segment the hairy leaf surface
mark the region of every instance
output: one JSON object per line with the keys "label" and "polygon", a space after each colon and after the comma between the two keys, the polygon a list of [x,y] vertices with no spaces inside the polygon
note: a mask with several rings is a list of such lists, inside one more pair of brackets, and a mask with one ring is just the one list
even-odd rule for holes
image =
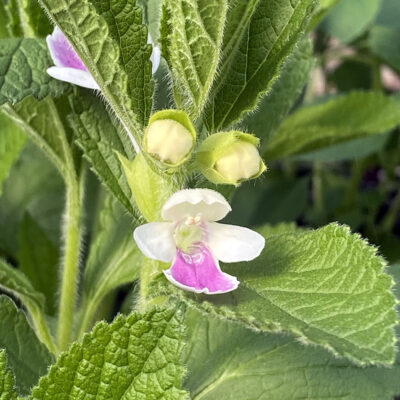
{"label": "hairy leaf surface", "polygon": [[0,400],[17,400],[18,396],[15,386],[15,377],[11,369],[8,367],[7,362],[6,354],[5,350],[0,350]]}
{"label": "hairy leaf surface", "polygon": [[132,102],[132,108],[142,126],[146,126],[152,107],[152,99],[154,88],[154,82],[152,78],[152,68],[150,57],[152,50],[152,46],[147,44],[148,38],[147,26],[143,24],[142,8],[136,4],[136,0],[91,0],[92,4],[96,7],[97,12],[104,18],[107,23],[111,36],[120,47],[120,62],[128,77],[128,89],[130,98]]}
{"label": "hairy leaf surface", "polygon": [[172,309],[152,310],[145,314],[134,313],[127,317],[119,316],[109,325],[103,322],[99,323],[92,332],[84,337],[82,343],[74,343],[67,352],[62,354],[47,376],[41,379],[39,384],[33,391],[31,398],[36,400],[55,399],[61,400],[83,398],[95,398],[99,400],[155,399],[178,400],[188,399],[187,394],[180,388],[184,373],[184,368],[180,362],[183,345],[184,328],[182,314]]}
{"label": "hairy leaf surface", "polygon": [[267,334],[252,332],[235,324],[213,318],[206,318],[199,313],[189,312],[187,319],[189,341],[186,353],[186,360],[190,373],[187,377],[185,384],[190,390],[193,400],[230,400],[234,399],[247,400],[263,400],[278,399],[282,400],[319,399],[349,399],[392,400],[396,394],[400,394],[400,363],[391,368],[367,367],[359,367],[344,359],[338,359],[323,349],[315,347],[305,346],[287,335]]}
{"label": "hairy leaf surface", "polygon": [[28,322],[25,313],[17,308],[11,299],[6,296],[0,296],[0,348],[5,348],[7,352],[9,364],[15,373],[16,379],[16,385],[20,394],[24,395],[28,394],[30,390],[38,381],[41,376],[45,374],[49,365],[54,361],[52,356],[45,347],[38,339]]}
{"label": "hairy leaf surface", "polygon": [[61,29],[75,49],[101,89],[102,94],[117,117],[131,134],[135,136],[137,142],[139,142],[141,131],[139,120],[132,110],[132,103],[128,93],[128,75],[122,68],[120,62],[120,51],[118,45],[111,37],[107,23],[97,12],[93,4],[88,0],[38,0],[50,17]]}
{"label": "hairy leaf surface", "polygon": [[370,246],[357,235],[352,235],[347,227],[332,224],[318,230],[271,236],[267,238],[265,249],[260,257],[250,263],[241,263],[225,266],[224,271],[238,277],[241,282],[238,290],[214,299],[206,296],[191,296],[178,289],[174,292],[191,306],[212,314],[239,322],[250,328],[264,331],[275,330],[292,332],[304,342],[322,345],[338,355],[346,356],[362,364],[373,363],[394,363],[394,327],[397,322],[395,310],[395,299],[391,291],[393,284],[391,277],[384,273],[385,261],[376,254],[376,249]]}
{"label": "hairy leaf surface", "polygon": [[269,160],[280,158],[285,156],[308,152],[349,140],[385,132],[394,128],[400,123],[400,110],[399,103],[394,99],[377,92],[354,92],[328,101],[324,103],[301,108],[287,119],[283,123],[277,133],[266,145],[265,157]]}
{"label": "hairy leaf surface", "polygon": [[85,156],[91,164],[92,168],[102,181],[121,203],[132,215],[133,212],[132,201],[132,195],[121,165],[118,159],[117,152],[133,157],[133,148],[127,136],[126,132],[118,132],[118,126],[108,113],[104,105],[100,103],[94,95],[82,95],[79,97],[74,97],[72,101],[74,110],[73,114],[69,115],[69,120],[76,135],[76,141],[83,151]]}
{"label": "hairy leaf surface", "polygon": [[206,108],[206,123],[209,130],[214,131],[226,128],[242,118],[246,112],[254,109],[261,97],[269,91],[274,81],[277,77],[282,64],[291,52],[305,28],[314,4],[314,0],[238,0],[229,2],[226,27],[224,35],[221,59],[218,69],[218,76],[212,89],[211,99]]}
{"label": "hairy leaf surface", "polygon": [[163,44],[163,52],[173,74],[175,86],[176,100],[180,107],[184,106],[192,117],[199,117],[205,104],[216,73],[219,60],[227,8],[227,0],[168,0],[164,3],[168,12],[164,13],[163,26],[167,27],[162,38]]}
{"label": "hairy leaf surface", "polygon": [[7,102],[14,104],[31,95],[38,99],[42,99],[49,95],[55,97],[60,95],[68,89],[68,85],[49,76],[46,71],[53,63],[49,54],[45,40],[39,39],[0,39],[0,105]]}

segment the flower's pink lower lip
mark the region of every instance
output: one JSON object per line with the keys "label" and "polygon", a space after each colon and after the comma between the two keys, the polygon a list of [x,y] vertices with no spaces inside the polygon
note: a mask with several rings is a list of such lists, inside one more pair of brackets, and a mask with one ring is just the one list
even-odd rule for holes
{"label": "flower's pink lower lip", "polygon": [[205,245],[201,245],[197,251],[191,254],[184,253],[181,249],[177,249],[176,257],[170,269],[166,273],[167,278],[171,280],[172,283],[195,292],[211,294],[218,293],[225,293],[236,289],[238,285],[237,279],[221,271],[218,263],[213,256],[210,250]]}

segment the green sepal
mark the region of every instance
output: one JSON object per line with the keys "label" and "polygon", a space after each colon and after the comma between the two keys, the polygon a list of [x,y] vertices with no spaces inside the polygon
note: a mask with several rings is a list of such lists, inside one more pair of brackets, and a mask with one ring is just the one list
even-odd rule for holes
{"label": "green sepal", "polygon": [[193,143],[191,148],[187,155],[178,163],[174,164],[163,161],[161,161],[153,155],[149,154],[154,161],[157,166],[164,170],[169,169],[172,173],[178,167],[179,167],[189,160],[191,156],[196,143],[197,134],[194,126],[191,120],[185,111],[172,109],[166,109],[155,113],[150,117],[148,125],[144,133],[143,140],[143,146],[146,151],[147,147],[147,135],[148,129],[152,123],[162,120],[172,120],[177,122],[183,126],[191,135],[193,140]]}
{"label": "green sepal", "polygon": [[117,153],[133,195],[137,207],[147,221],[155,221],[161,219],[161,209],[164,203],[178,187],[173,177],[164,173],[156,173],[147,162],[142,152],[138,154],[132,162],[119,153]]}
{"label": "green sepal", "polygon": [[216,133],[210,136],[202,142],[197,153],[197,166],[206,178],[214,184],[227,184],[237,186],[239,186],[241,182],[251,179],[257,178],[268,169],[260,157],[260,170],[249,179],[244,179],[236,182],[228,179],[216,170],[215,166],[218,160],[225,156],[229,152],[232,145],[239,142],[249,143],[257,147],[259,146],[260,140],[254,135],[238,131]]}

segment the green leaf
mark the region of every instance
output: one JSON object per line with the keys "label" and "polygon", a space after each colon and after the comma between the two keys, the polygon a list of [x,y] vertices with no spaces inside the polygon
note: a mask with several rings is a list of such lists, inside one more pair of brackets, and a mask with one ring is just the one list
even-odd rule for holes
{"label": "green leaf", "polygon": [[16,385],[21,395],[27,395],[32,387],[37,383],[40,377],[46,373],[48,367],[54,360],[52,356],[47,350],[45,346],[38,340],[34,332],[28,322],[24,312],[18,309],[10,298],[6,296],[0,296],[0,319],[2,323],[0,325],[0,348],[5,348],[7,351],[9,363],[16,375]]}
{"label": "green leaf", "polygon": [[131,188],[137,207],[147,221],[157,221],[161,219],[161,209],[166,201],[175,191],[179,190],[178,178],[160,171],[155,172],[146,161],[142,152],[135,157],[134,161],[130,161],[121,155],[118,156],[125,173],[128,182]]}
{"label": "green leaf", "polygon": [[18,231],[25,212],[29,212],[48,236],[58,243],[62,235],[60,230],[65,201],[65,186],[59,174],[49,161],[32,142],[28,141],[19,158],[12,168],[9,178],[3,184],[3,194],[0,198],[0,251],[11,259],[18,259]]}
{"label": "green leaf", "polygon": [[270,91],[260,102],[255,113],[247,115],[241,124],[250,132],[262,139],[269,139],[275,132],[281,123],[288,114],[301,93],[308,80],[310,70],[314,64],[312,44],[310,40],[304,40],[299,43],[283,67],[281,73],[273,85]]}
{"label": "green leaf", "polygon": [[141,128],[139,119],[132,111],[132,103],[128,91],[128,77],[125,71],[121,68],[119,47],[110,35],[107,23],[103,18],[99,16],[93,4],[88,0],[51,0],[38,0],[48,15],[60,28],[73,46],[101,89],[102,94],[108,103],[111,109],[127,131],[135,137],[136,141],[140,144]]}
{"label": "green leaf", "polygon": [[90,327],[93,317],[93,315],[101,302],[110,292],[123,285],[138,279],[140,274],[142,256],[135,243],[132,236],[133,228],[129,219],[123,212],[117,203],[107,196],[103,209],[100,214],[100,226],[96,237],[90,249],[90,253],[84,275],[83,298],[83,304],[82,309],[85,314],[82,328],[83,332]]}
{"label": "green leaf", "polygon": [[324,103],[301,108],[285,120],[276,134],[268,143],[266,147],[265,158],[271,160],[290,155],[303,153],[337,144],[344,141],[386,132],[396,127],[400,122],[400,108],[398,102],[394,99],[377,92],[353,92],[347,95],[332,99]]}
{"label": "green leaf", "polygon": [[45,310],[48,315],[55,315],[57,308],[57,291],[59,279],[58,265],[60,261],[60,255],[58,249],[43,230],[29,213],[26,213],[20,226],[19,235],[19,252],[18,256],[19,264],[19,269],[24,273],[31,283],[34,289],[45,295]]}
{"label": "green leaf", "polygon": [[308,161],[335,162],[349,160],[357,160],[382,151],[390,138],[390,132],[382,134],[367,136],[362,138],[351,140],[304,154],[300,154],[294,158],[297,160]]}
{"label": "green leaf", "polygon": [[212,89],[211,98],[206,108],[206,125],[211,132],[227,128],[243,117],[245,113],[254,109],[259,101],[271,88],[274,80],[278,77],[280,68],[301,36],[305,28],[314,5],[314,0],[283,0],[279,1],[259,0],[239,0],[229,2],[226,27],[224,35],[221,59],[218,69],[218,76]]}
{"label": "green leaf", "polygon": [[18,157],[25,143],[26,139],[26,135],[11,122],[5,115],[0,112],[0,197],[2,193],[2,185],[4,181],[8,177],[11,167]]}
{"label": "green leaf", "polygon": [[53,63],[49,54],[45,40],[39,39],[0,39],[0,105],[7,102],[14,104],[31,95],[38,99],[42,99],[49,95],[56,97],[60,95],[68,89],[68,85],[49,76],[46,71]]}
{"label": "green leaf", "polygon": [[8,265],[4,260],[0,259],[0,287],[5,290],[11,293],[17,297],[29,308],[43,308],[44,303],[44,299],[43,295],[35,290],[30,282],[26,276],[20,271]]}
{"label": "green leaf", "polygon": [[382,0],[382,4],[378,15],[376,19],[376,24],[381,25],[391,26],[397,28],[398,28],[399,24],[398,23],[400,16],[400,3],[396,0]]}
{"label": "green leaf", "polygon": [[316,9],[309,27],[309,31],[313,30],[321,21],[323,19],[333,6],[335,6],[340,0],[320,0]]}
{"label": "green leaf", "polygon": [[97,174],[101,181],[132,215],[134,211],[132,205],[132,194],[117,155],[118,152],[133,158],[133,147],[125,132],[118,134],[118,129],[113,122],[114,122],[103,104],[99,102],[95,95],[81,92],[80,97],[76,96],[72,98],[73,113],[67,117],[75,133],[77,143],[82,150],[85,158],[89,161],[94,172]]}
{"label": "green leaf", "polygon": [[166,0],[164,4],[166,10],[162,24],[169,29],[163,31],[164,35],[162,38],[164,55],[172,72],[174,80],[175,99],[179,107],[184,107],[192,118],[199,117],[207,101],[209,93],[217,71],[227,10],[227,0]]}
{"label": "green leaf", "polygon": [[373,22],[379,11],[382,1],[383,0],[370,0],[362,2],[351,0],[341,0],[332,8],[329,14],[320,27],[328,34],[338,39],[344,43],[349,43],[361,35],[369,26]]}
{"label": "green leaf", "polygon": [[158,0],[140,0],[141,5],[143,6],[145,18],[151,36],[153,41],[158,42],[160,34],[160,26],[162,11],[162,3]]}
{"label": "green leaf", "polygon": [[188,342],[185,359],[189,372],[184,385],[190,390],[192,400],[229,400],[233,399],[248,400],[265,400],[276,399],[283,400],[322,399],[349,399],[392,400],[396,394],[400,394],[400,363],[391,368],[358,367],[344,359],[338,359],[321,348],[305,346],[286,335],[256,333],[232,323],[212,318],[206,318],[198,313],[189,312],[187,318],[189,344]]}
{"label": "green leaf", "polygon": [[68,162],[71,162],[70,157],[71,157],[70,150],[67,144],[67,135],[59,114],[53,99],[48,97],[40,101],[31,96],[14,105],[7,104],[2,107],[2,111],[27,133],[30,137],[45,154],[64,177],[67,175]]}
{"label": "green leaf", "polygon": [[140,399],[155,399],[178,400],[189,398],[181,388],[181,383],[184,373],[184,368],[180,362],[183,345],[184,327],[181,313],[172,309],[152,310],[146,314],[134,313],[127,317],[119,316],[109,325],[103,322],[99,323],[92,332],[84,337],[82,343],[74,343],[67,352],[62,354],[47,376],[41,379],[39,384],[33,391],[30,399],[41,400],[56,398],[60,400],[83,398],[95,398],[99,400]]}
{"label": "green leaf", "polygon": [[9,37],[9,33],[7,28],[8,20],[8,16],[7,12],[6,3],[5,2],[1,2],[0,5],[0,39],[1,39]]}
{"label": "green leaf", "polygon": [[400,30],[398,27],[396,28],[384,26],[374,26],[371,30],[368,39],[368,45],[372,52],[380,58],[386,63],[394,69],[400,73]]}
{"label": "green leaf", "polygon": [[154,82],[152,78],[152,65],[150,59],[152,50],[152,46],[147,44],[148,36],[147,28],[142,21],[142,8],[136,4],[136,0],[91,0],[92,4],[96,7],[97,12],[104,18],[108,25],[110,35],[120,47],[120,61],[121,65],[128,77],[128,92],[132,102],[132,108],[142,126],[146,125],[152,109],[152,100],[154,88]]}
{"label": "green leaf", "polygon": [[[186,294],[181,290],[173,290],[178,296],[192,307],[218,316],[239,322],[248,327],[263,331],[290,331],[305,343],[319,344],[337,355],[345,356],[361,364],[377,363],[384,364],[393,364],[395,351],[393,328],[397,322],[395,308],[396,301],[391,291],[393,284],[392,279],[384,273],[385,260],[376,255],[376,249],[361,239],[359,235],[351,234],[347,227],[332,224],[318,230],[269,236],[262,255],[250,263],[239,263],[223,267],[224,271],[237,277],[241,283],[238,290],[226,295],[219,295],[216,299],[205,296],[197,296]],[[168,289],[172,291],[172,285],[168,285]]]}
{"label": "green leaf", "polygon": [[0,350],[0,400],[17,400],[18,396],[15,386],[15,377],[12,371],[7,365],[6,353],[5,350]]}

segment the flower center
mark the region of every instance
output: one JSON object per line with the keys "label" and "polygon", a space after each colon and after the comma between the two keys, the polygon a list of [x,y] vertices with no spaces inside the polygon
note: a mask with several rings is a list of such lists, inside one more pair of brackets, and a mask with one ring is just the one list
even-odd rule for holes
{"label": "flower center", "polygon": [[204,239],[205,235],[204,228],[201,219],[199,215],[192,217],[194,216],[187,217],[177,225],[173,234],[175,243],[177,247],[187,254],[191,254],[195,253],[201,243]]}

